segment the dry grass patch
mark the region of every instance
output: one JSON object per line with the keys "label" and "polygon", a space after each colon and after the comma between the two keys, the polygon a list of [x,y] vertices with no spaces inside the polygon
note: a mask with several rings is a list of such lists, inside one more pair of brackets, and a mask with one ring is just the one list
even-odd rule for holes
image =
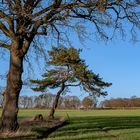
{"label": "dry grass patch", "polygon": [[19,129],[15,132],[6,131],[4,132],[0,132],[0,139],[3,138],[12,138],[25,137],[30,137],[36,134],[29,129],[24,130],[20,129]]}
{"label": "dry grass patch", "polygon": [[36,115],[35,117],[31,118],[30,118],[23,120],[19,123],[20,127],[16,132],[4,131],[6,132],[0,132],[0,140],[3,139],[18,139],[16,138],[24,139],[28,138],[33,139],[42,138],[47,136],[55,130],[56,128],[61,127],[62,124],[66,122],[65,118],[63,117],[56,118],[52,119],[46,118],[42,116],[40,120],[39,118],[41,117],[37,117],[37,120],[36,117],[36,116],[40,116],[41,115]]}
{"label": "dry grass patch", "polygon": [[43,116],[43,119],[36,119],[36,116],[33,118],[26,119],[21,122],[20,121],[20,126],[25,126],[23,127],[28,126],[37,125],[42,126],[46,126],[48,128],[52,128],[60,124],[65,122],[66,121],[64,117],[58,117],[51,119],[46,117],[45,119]]}

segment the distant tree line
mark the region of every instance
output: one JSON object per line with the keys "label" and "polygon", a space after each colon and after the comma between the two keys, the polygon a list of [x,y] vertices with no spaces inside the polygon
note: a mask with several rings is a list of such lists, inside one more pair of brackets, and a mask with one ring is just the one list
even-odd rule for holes
{"label": "distant tree line", "polygon": [[[50,93],[48,94],[42,94],[38,96],[20,96],[19,99],[19,107],[22,108],[45,108],[49,109],[52,108],[54,100],[55,100],[56,95]],[[89,109],[93,107],[95,107],[96,102],[94,102],[94,100],[89,97],[86,97],[82,100],[81,100],[76,96],[72,96],[66,95],[68,96],[60,96],[60,98],[58,102],[58,107],[56,108],[63,109],[78,109],[82,108]],[[87,98],[88,100],[85,104],[84,102]]]}
{"label": "distant tree line", "polygon": [[[56,95],[49,93],[47,94],[42,94],[38,96],[21,96],[19,97],[19,101],[18,103],[20,108],[43,108],[48,109],[52,108],[54,100]],[[66,95],[68,96],[60,96],[60,98],[58,104],[58,109],[81,109],[79,108],[84,109],[90,109],[96,106],[97,102],[97,98],[96,101],[94,98],[94,100],[89,96],[90,97],[86,97],[82,100],[81,100],[76,96],[72,96]],[[0,95],[0,107],[4,106],[3,105],[3,97],[1,93]]]}
{"label": "distant tree line", "polygon": [[114,99],[106,100],[102,102],[102,107],[107,108],[127,108],[140,107],[140,98],[138,97],[132,96],[134,97],[128,98],[118,98]]}
{"label": "distant tree line", "polygon": [[[60,96],[60,98],[58,104],[58,109],[85,109],[102,108],[140,108],[140,97],[138,97],[134,96],[129,98],[114,98],[107,100],[106,100],[99,102],[97,98],[98,97],[94,97],[88,96],[86,97],[81,100],[76,96],[72,96],[66,95],[68,96]],[[45,108],[50,109],[52,106],[56,95],[49,93],[47,94],[42,94],[38,96],[21,96],[19,97],[19,101],[18,103],[20,108]],[[3,105],[3,96],[4,95],[0,94],[0,107],[4,106]],[[97,104],[98,102],[98,106]]]}

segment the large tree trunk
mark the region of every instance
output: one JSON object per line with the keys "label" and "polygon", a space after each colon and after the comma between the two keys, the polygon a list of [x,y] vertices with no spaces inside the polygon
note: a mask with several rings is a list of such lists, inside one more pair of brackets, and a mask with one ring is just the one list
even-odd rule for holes
{"label": "large tree trunk", "polygon": [[63,91],[64,91],[65,87],[64,83],[63,83],[61,88],[57,93],[57,94],[53,103],[53,105],[49,113],[48,118],[54,118],[54,114],[57,107],[60,96]]}
{"label": "large tree trunk", "polygon": [[10,51],[10,62],[9,71],[7,77],[7,84],[6,89],[4,93],[4,102],[2,114],[1,121],[1,130],[5,131],[3,130],[13,131],[17,130],[18,126],[17,118],[18,110],[18,100],[20,91],[22,87],[22,81],[23,63],[23,57],[18,56],[17,52],[15,51]]}

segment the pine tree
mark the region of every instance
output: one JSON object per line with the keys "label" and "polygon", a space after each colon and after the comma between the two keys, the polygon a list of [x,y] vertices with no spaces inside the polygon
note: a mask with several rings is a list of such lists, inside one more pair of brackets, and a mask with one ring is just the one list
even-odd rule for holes
{"label": "pine tree", "polygon": [[54,116],[55,109],[57,108],[58,101],[61,94],[68,88],[73,86],[77,86],[81,87],[81,89],[91,94],[102,95],[104,96],[108,94],[102,89],[111,85],[111,83],[104,82],[101,77],[97,74],[88,69],[88,67],[85,62],[85,61],[80,58],[80,54],[81,50],[78,50],[74,48],[70,48],[62,47],[57,48],[53,47],[51,51],[48,52],[49,54],[50,59],[49,60],[47,63],[52,67],[42,75],[43,79],[39,80],[31,80],[31,84],[32,83],[37,87],[31,88],[35,91],[45,91],[47,88],[52,89],[59,89],[56,95],[56,97],[54,101],[53,106],[50,112],[49,117],[53,118]]}

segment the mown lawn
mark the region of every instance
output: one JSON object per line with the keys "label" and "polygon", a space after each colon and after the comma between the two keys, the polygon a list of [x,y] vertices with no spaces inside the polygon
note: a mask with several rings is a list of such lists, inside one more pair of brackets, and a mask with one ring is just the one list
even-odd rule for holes
{"label": "mown lawn", "polygon": [[[140,140],[140,110],[101,110],[87,111],[67,110],[58,110],[56,113],[57,116],[63,116],[67,119],[69,120],[69,124],[56,130],[55,132],[51,133],[47,139],[48,140]],[[28,110],[20,110],[19,113],[19,118],[20,120],[32,117],[40,113],[44,115],[48,115],[48,111],[44,110],[30,109],[26,109]]]}

